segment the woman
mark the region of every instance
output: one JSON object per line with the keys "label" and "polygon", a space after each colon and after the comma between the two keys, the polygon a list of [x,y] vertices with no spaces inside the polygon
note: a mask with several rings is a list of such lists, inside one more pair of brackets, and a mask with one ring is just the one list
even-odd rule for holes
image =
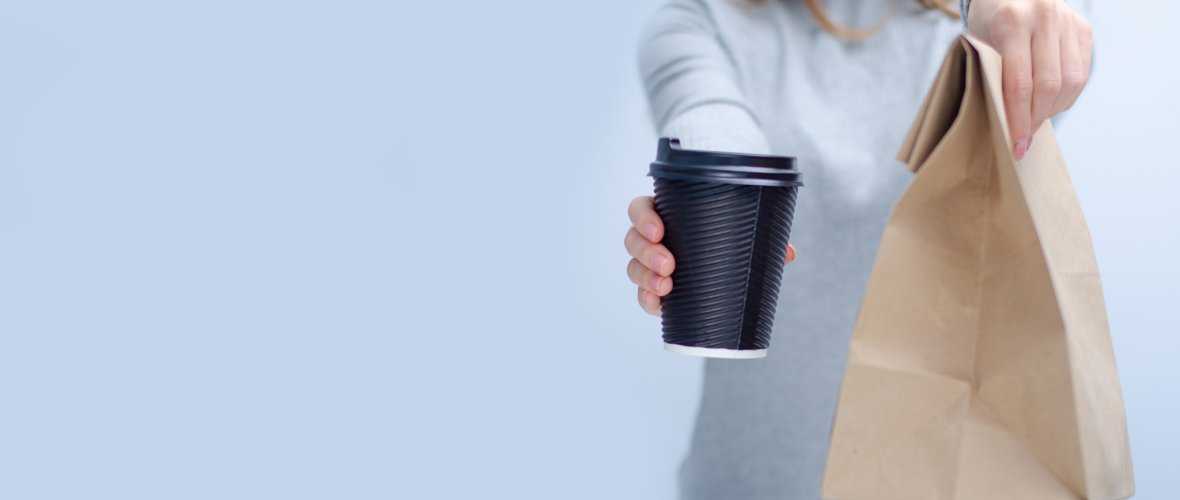
{"label": "woman", "polygon": [[[1092,50],[1089,24],[1064,0],[970,0],[954,8],[934,2],[831,0],[671,0],[647,24],[639,49],[640,69],[658,134],[680,138],[684,148],[796,155],[807,182],[797,202],[791,240],[810,252],[784,272],[771,355],[762,360],[707,360],[702,398],[689,452],[680,469],[681,495],[687,499],[818,499],[830,427],[852,327],[886,218],[911,176],[893,157],[951,41],[964,30],[997,50],[1003,58],[1003,92],[1014,157],[1022,157],[1039,125],[1074,104],[1088,77]],[[637,285],[640,306],[658,316],[661,298],[675,286],[670,277],[676,258],[660,243],[664,228],[648,195],[631,202],[625,245],[632,258],[626,274]],[[873,25],[887,19],[868,31],[841,27]],[[794,261],[793,245],[784,258]]]}

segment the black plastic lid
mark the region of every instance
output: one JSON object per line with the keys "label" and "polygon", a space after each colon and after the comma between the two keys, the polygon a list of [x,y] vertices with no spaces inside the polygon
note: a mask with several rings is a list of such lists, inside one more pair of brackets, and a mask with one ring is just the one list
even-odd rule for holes
{"label": "black plastic lid", "polygon": [[795,169],[795,157],[681,149],[679,139],[663,137],[659,141],[656,161],[650,164],[649,176],[685,180],[733,184],[780,187],[802,186],[801,173]]}

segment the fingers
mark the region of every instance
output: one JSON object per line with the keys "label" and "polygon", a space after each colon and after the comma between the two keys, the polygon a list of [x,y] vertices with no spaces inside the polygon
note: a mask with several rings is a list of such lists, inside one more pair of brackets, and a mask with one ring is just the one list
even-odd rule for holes
{"label": "fingers", "polygon": [[663,225],[661,219],[655,210],[654,205],[654,200],[652,196],[641,196],[633,199],[628,208],[628,213],[633,227],[637,229],[647,240],[653,243],[657,243],[662,239],[663,233]]}
{"label": "fingers", "polygon": [[641,196],[632,200],[627,210],[632,224],[625,235],[624,244],[628,252],[633,257],[627,265],[627,273],[631,281],[637,285],[638,301],[643,310],[655,316],[661,316],[660,297],[670,292],[672,285],[670,276],[674,268],[674,261],[672,255],[664,245],[659,244],[664,234],[664,226],[654,206],[654,198],[650,196]]}
{"label": "fingers", "polygon": [[1057,0],[1036,2],[1037,28],[1032,37],[1032,55],[1034,88],[1031,109],[1030,129],[1025,146],[1026,151],[1031,139],[1044,121],[1054,114],[1054,108],[1062,88],[1061,38],[1058,24],[1060,19]]}
{"label": "fingers", "polygon": [[642,309],[650,314],[657,316],[661,316],[662,312],[660,304],[660,298],[648,291],[642,288],[637,288],[638,292],[638,300]]}
{"label": "fingers", "polygon": [[633,227],[626,232],[624,244],[629,254],[645,266],[663,276],[669,276],[674,268],[674,261],[671,254],[664,245],[648,241]]}
{"label": "fingers", "polygon": [[1031,13],[1027,4],[1017,3],[1008,3],[997,10],[992,28],[996,41],[996,47],[1002,58],[1002,88],[1004,99],[1005,111],[1009,126],[1010,137],[1017,159],[1022,158],[1032,129],[1032,104],[1034,85],[1031,54],[1032,35],[1031,30]]}
{"label": "fingers", "polygon": [[988,11],[989,15],[979,18],[983,25],[976,25],[979,31],[988,34],[993,45],[1003,58],[1002,83],[1005,108],[1014,158],[1022,159],[1039,127],[1051,117],[1073,106],[1088,80],[1091,61],[1091,33],[1089,24],[1060,0],[1007,1]]}
{"label": "fingers", "polygon": [[672,283],[670,276],[664,276],[659,274],[642,264],[639,260],[632,258],[628,264],[627,269],[627,273],[632,283],[658,296],[663,296],[671,291]]}
{"label": "fingers", "polygon": [[796,252],[795,248],[792,244],[788,244],[786,252],[785,260],[786,264],[789,264],[795,260],[796,256]]}

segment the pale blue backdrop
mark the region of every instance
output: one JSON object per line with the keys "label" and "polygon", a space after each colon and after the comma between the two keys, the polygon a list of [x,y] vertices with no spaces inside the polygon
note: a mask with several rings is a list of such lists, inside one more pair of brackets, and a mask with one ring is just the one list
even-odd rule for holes
{"label": "pale blue backdrop", "polygon": [[[107,2],[3,0],[0,18],[0,499],[508,498],[515,499],[672,499],[675,465],[686,447],[700,380],[701,361],[661,351],[658,320],[641,312],[624,274],[625,206],[631,197],[651,191],[645,168],[655,148],[632,56],[639,26],[659,1],[367,2],[254,1]],[[1094,81],[1059,133],[1091,226],[1102,270],[1128,408],[1140,498],[1171,498],[1180,488],[1175,469],[1178,356],[1177,319],[1180,183],[1175,141],[1180,75],[1170,51],[1180,4],[1161,1],[1097,6],[1098,66]]]}

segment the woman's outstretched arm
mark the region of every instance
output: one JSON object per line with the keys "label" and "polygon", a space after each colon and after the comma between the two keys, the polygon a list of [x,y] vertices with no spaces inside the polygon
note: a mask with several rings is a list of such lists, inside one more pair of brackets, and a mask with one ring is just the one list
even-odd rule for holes
{"label": "woman's outstretched arm", "polygon": [[[719,36],[707,4],[701,0],[672,0],[660,8],[645,26],[638,48],[639,68],[657,135],[679,138],[684,148],[766,154],[770,149],[756,115],[743,95],[738,72],[723,40]],[[672,289],[671,273],[675,267],[674,255],[661,243],[665,226],[656,211],[651,196],[639,196],[627,207],[631,223],[624,238],[624,245],[632,258],[627,265],[627,276],[637,287],[639,305],[648,313],[661,316],[661,301]],[[795,248],[789,245],[784,259],[788,262],[794,259]]]}
{"label": "woman's outstretched arm", "polygon": [[652,118],[658,135],[678,137],[686,148],[755,153],[768,153],[770,148],[761,128],[756,114],[743,95],[739,74],[727,46],[718,31],[708,4],[702,0],[672,0],[661,6],[647,22],[638,44],[638,63]]}

